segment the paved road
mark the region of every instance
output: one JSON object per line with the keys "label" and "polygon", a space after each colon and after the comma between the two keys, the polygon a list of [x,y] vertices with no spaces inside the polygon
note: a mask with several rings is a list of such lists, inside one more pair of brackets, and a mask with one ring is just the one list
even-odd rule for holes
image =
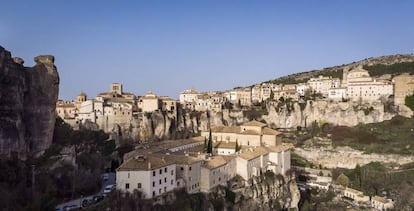
{"label": "paved road", "polygon": [[106,185],[115,184],[116,180],[115,177],[115,173],[109,173],[109,179],[106,181],[102,181],[103,183],[100,191],[97,193],[93,195],[87,196],[69,201],[58,205],[57,207],[56,205],[56,210],[61,210],[66,206],[76,205],[80,207],[82,207],[81,204],[84,199],[91,199],[96,195],[103,195],[103,191]]}

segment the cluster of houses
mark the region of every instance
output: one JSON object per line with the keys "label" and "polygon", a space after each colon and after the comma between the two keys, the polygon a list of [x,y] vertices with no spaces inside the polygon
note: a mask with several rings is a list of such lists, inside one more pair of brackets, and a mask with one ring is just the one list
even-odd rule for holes
{"label": "cluster of houses", "polygon": [[321,76],[309,79],[306,83],[290,84],[284,84],[264,83],[245,88],[236,88],[232,90],[221,92],[198,92],[194,89],[186,90],[180,93],[180,103],[189,108],[200,111],[221,109],[223,103],[228,102],[245,106],[250,106],[255,103],[259,103],[272,98],[277,101],[279,98],[298,100],[302,97],[313,94],[319,94],[324,98],[329,100],[338,101],[348,100],[355,101],[373,102],[394,95],[396,105],[404,104],[404,100],[405,96],[412,94],[414,90],[414,75],[404,74],[391,78],[391,75],[385,75],[378,78],[374,78],[370,76],[368,71],[362,68],[362,65],[351,70],[344,69],[342,79],[325,76]]}
{"label": "cluster of houses", "polygon": [[327,191],[332,186],[337,194],[341,197],[347,201],[357,206],[370,207],[374,208],[374,210],[378,210],[382,211],[391,210],[394,208],[394,200],[379,196],[367,196],[362,192],[351,188],[336,184],[332,183],[332,174],[331,170],[325,169],[317,169],[305,167],[292,166],[297,172],[301,172],[301,176],[306,176],[306,182],[298,182],[298,186],[300,190],[304,191],[308,187],[316,188],[320,190],[324,190]]}
{"label": "cluster of houses", "polygon": [[343,192],[343,196],[348,199],[352,200],[353,202],[357,204],[368,205],[370,204],[374,209],[382,211],[390,210],[394,209],[394,204],[393,200],[385,198],[385,197],[378,196],[374,196],[370,197],[364,194],[363,192],[350,188],[347,187]]}
{"label": "cluster of houses", "polygon": [[200,137],[184,140],[166,141],[154,143],[147,147],[133,151],[124,155],[124,161],[116,172],[116,188],[125,192],[141,191],[146,198],[154,198],[165,195],[177,188],[184,188],[188,193],[209,192],[219,185],[226,186],[228,181],[238,175],[244,179],[246,183],[254,176],[259,176],[267,171],[271,171],[277,174],[285,175],[290,168],[290,150],[294,147],[290,144],[281,144],[281,133],[266,127],[261,122],[253,121],[236,127],[222,128],[218,132],[216,127],[211,129],[211,133],[213,148],[213,153],[205,153],[204,148],[205,142],[210,136],[210,132],[204,131]]}
{"label": "cluster of houses", "polygon": [[83,123],[87,121],[97,124],[99,128],[108,131],[112,129],[114,124],[122,126],[129,126],[134,114],[135,115],[161,110],[166,111],[176,111],[178,105],[177,101],[166,96],[156,96],[153,92],[149,91],[145,96],[136,96],[131,93],[124,92],[122,84],[118,83],[111,83],[109,92],[100,93],[93,99],[87,99],[87,95],[84,93],[80,93],[75,101],[66,101],[58,100],[56,108],[57,115],[71,125],[75,127],[80,123]]}
{"label": "cluster of houses", "polygon": [[58,100],[56,108],[57,114],[67,122],[73,126],[82,122],[89,121],[97,124],[102,130],[107,131],[111,129],[115,123],[119,125],[128,125],[134,114],[157,111],[161,110],[171,112],[175,112],[178,107],[198,111],[215,111],[219,112],[229,104],[247,107],[273,98],[274,100],[285,99],[289,99],[298,100],[307,95],[312,94],[318,94],[327,100],[340,101],[346,100],[357,101],[372,102],[394,96],[394,101],[396,105],[404,104],[404,100],[406,96],[412,94],[414,90],[414,76],[407,74],[398,75],[393,78],[389,75],[387,75],[377,78],[370,77],[368,71],[359,66],[349,71],[344,68],[342,79],[323,76],[309,79],[306,83],[292,84],[282,84],[264,83],[255,85],[251,87],[237,88],[226,91],[219,91],[199,92],[194,89],[185,90],[179,94],[179,101],[166,96],[158,96],[154,93],[150,91],[145,96],[136,96],[131,93],[123,92],[123,86],[119,83],[112,83],[109,92],[100,93],[93,99],[87,99],[86,93],[80,93],[74,101],[66,101]]}

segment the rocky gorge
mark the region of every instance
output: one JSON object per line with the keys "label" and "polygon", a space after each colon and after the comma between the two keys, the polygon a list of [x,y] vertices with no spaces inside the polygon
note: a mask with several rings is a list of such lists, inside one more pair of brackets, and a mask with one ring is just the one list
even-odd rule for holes
{"label": "rocky gorge", "polygon": [[0,46],[0,146],[0,154],[8,156],[15,154],[22,159],[29,154],[41,152],[48,148],[52,143],[54,126],[56,117],[55,111],[59,88],[59,75],[54,64],[54,57],[50,55],[46,55],[38,56],[34,58],[36,65],[32,67],[27,67],[23,66],[24,61],[20,58],[12,58],[11,53]]}

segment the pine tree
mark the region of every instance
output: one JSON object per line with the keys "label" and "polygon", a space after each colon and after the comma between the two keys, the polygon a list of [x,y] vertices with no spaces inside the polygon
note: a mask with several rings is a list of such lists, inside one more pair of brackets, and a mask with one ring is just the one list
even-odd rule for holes
{"label": "pine tree", "polygon": [[238,152],[240,149],[238,142],[238,140],[236,140],[235,152]]}
{"label": "pine tree", "polygon": [[212,142],[212,133],[210,128],[208,143],[207,146],[207,153],[212,153],[213,149]]}
{"label": "pine tree", "polygon": [[207,150],[207,137],[205,137],[203,149],[203,152],[206,152]]}

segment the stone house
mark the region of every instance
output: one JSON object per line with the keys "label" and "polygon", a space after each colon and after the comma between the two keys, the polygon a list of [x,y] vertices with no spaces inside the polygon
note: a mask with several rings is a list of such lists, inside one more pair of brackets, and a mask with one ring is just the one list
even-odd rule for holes
{"label": "stone house", "polygon": [[344,196],[353,200],[354,202],[359,203],[367,203],[365,202],[369,201],[369,196],[364,195],[363,192],[350,188],[347,187],[344,191]]}
{"label": "stone house", "polygon": [[235,170],[236,166],[235,157],[233,156],[215,156],[207,158],[201,168],[200,191],[203,192],[210,192],[216,186],[220,185],[226,186],[228,181],[235,176],[236,172]]}
{"label": "stone house", "polygon": [[[240,126],[217,126],[211,127],[211,130],[213,138],[213,142],[221,141],[226,142],[238,142],[242,146],[275,146],[281,144],[281,138],[282,133],[272,129],[268,128],[266,124],[253,120],[255,121],[248,122]],[[201,136],[208,138],[209,134],[209,131],[202,131]]]}
{"label": "stone house", "polygon": [[414,75],[405,74],[401,74],[401,75],[396,76],[393,78],[394,86],[394,101],[396,105],[404,105],[405,103],[405,97],[414,93]]}
{"label": "stone house", "polygon": [[132,192],[135,188],[143,193],[146,199],[156,197],[173,190],[176,186],[176,163],[171,160],[167,159],[162,155],[148,155],[138,155],[124,162],[116,171],[116,188],[125,192]]}
{"label": "stone house", "polygon": [[373,208],[377,209],[375,210],[385,211],[390,210],[394,208],[394,204],[392,200],[391,199],[387,199],[384,197],[377,196],[373,196],[371,200],[371,204]]}

